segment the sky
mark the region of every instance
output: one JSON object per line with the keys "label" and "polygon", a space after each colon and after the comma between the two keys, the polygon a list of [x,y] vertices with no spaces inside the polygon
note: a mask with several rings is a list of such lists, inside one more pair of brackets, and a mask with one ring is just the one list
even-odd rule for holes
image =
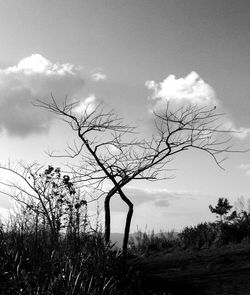
{"label": "sky", "polygon": [[[216,106],[224,113],[225,126],[239,132],[234,134],[232,139],[236,149],[244,150],[250,147],[250,2],[246,0],[188,0],[135,0],[83,0],[79,1],[53,0],[12,0],[6,1],[0,0],[0,163],[3,165],[9,161],[37,162],[43,165],[54,164],[56,160],[48,157],[46,150],[63,150],[73,138],[71,130],[59,120],[55,119],[50,113],[35,107],[32,103],[38,98],[48,102],[52,93],[60,103],[67,96],[74,101],[79,100],[81,105],[89,101],[102,101],[108,108],[112,108],[128,122],[133,122],[149,135],[151,131],[149,122],[152,118],[152,109],[161,109],[166,101],[171,100],[180,105],[187,102],[199,105]],[[135,205],[131,230],[179,230],[186,226],[216,219],[208,210],[209,203],[215,205],[219,197],[228,198],[232,205],[241,195],[247,200],[250,196],[250,153],[231,153],[223,164],[224,170],[220,169],[208,155],[199,151],[188,151],[175,157],[170,168],[174,169],[174,178],[155,182],[138,181],[130,183],[126,191]],[[123,232],[126,208],[117,197],[112,202],[112,232]],[[3,194],[0,198],[0,213],[4,216],[12,204]],[[63,165],[62,159],[56,164]]]}

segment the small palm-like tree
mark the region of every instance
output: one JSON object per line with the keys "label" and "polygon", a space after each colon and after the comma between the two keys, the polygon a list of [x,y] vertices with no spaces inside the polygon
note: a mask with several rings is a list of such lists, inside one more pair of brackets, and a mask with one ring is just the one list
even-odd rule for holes
{"label": "small palm-like tree", "polygon": [[230,204],[227,198],[219,198],[217,203],[216,207],[214,207],[211,205],[209,205],[209,208],[211,212],[217,214],[220,218],[220,223],[222,223],[226,214],[231,210],[233,206],[231,205]]}

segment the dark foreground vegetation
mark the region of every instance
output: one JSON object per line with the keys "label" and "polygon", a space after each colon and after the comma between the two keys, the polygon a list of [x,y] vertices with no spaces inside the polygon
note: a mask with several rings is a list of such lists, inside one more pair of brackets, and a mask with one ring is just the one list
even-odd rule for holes
{"label": "dark foreground vegetation", "polygon": [[128,294],[133,287],[133,279],[134,277],[121,252],[113,250],[111,246],[105,246],[103,237],[100,233],[82,234],[78,237],[67,235],[60,238],[56,245],[52,245],[49,238],[45,232],[39,230],[36,234],[20,228],[12,228],[7,231],[0,229],[0,294],[89,294]]}
{"label": "dark foreground vegetation", "polygon": [[50,232],[44,227],[24,218],[14,219],[7,225],[1,225],[0,230],[0,294],[157,294],[170,294],[211,295],[250,294],[250,215],[246,211],[234,212],[226,216],[230,208],[221,216],[219,221],[212,223],[202,223],[193,227],[187,227],[179,234],[174,232],[170,233],[150,234],[139,232],[130,240],[128,253],[123,253],[110,244],[106,245],[102,234],[93,230],[79,233],[77,234],[73,231],[61,233],[57,241],[50,237]]}

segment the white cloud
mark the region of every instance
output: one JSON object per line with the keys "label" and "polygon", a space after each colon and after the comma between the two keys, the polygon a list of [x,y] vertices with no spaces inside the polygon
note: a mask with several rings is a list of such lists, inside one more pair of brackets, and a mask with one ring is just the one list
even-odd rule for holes
{"label": "white cloud", "polygon": [[250,169],[250,164],[242,164],[238,167],[241,169],[246,170]]}
{"label": "white cloud", "polygon": [[151,99],[158,99],[164,102],[168,101],[172,101],[181,103],[186,102],[198,104],[216,104],[216,96],[215,92],[212,87],[201,79],[197,73],[193,71],[183,78],[177,78],[173,75],[170,75],[165,79],[161,82],[158,83],[154,81],[146,81],[145,86],[153,92]]}
{"label": "white cloud", "polygon": [[34,54],[29,57],[24,58],[16,65],[6,68],[0,70],[0,129],[5,130],[9,135],[25,136],[31,133],[37,133],[42,132],[48,129],[53,116],[45,112],[38,108],[35,108],[32,104],[36,99],[49,100],[52,93],[59,103],[65,99],[65,96],[71,96],[75,93],[80,90],[84,83],[79,68],[70,63],[53,63],[44,57],[38,54]]}
{"label": "white cloud", "polygon": [[90,113],[93,111],[96,106],[96,99],[95,94],[90,94],[88,97],[81,101],[80,101],[79,105],[77,105],[74,109],[75,112],[79,114],[81,114],[85,112],[89,114]]}
{"label": "white cloud", "polygon": [[250,176],[250,164],[242,164],[238,167],[241,169],[245,171],[246,175]]}
{"label": "white cloud", "polygon": [[22,72],[20,73],[30,74],[39,73],[47,75],[64,75],[69,74],[74,75],[74,71],[75,69],[74,65],[73,65],[69,63],[63,64],[54,64],[39,54],[33,54],[29,57],[27,57],[23,59],[19,62],[17,66],[10,67],[5,70],[5,72],[14,73]]}
{"label": "white cloud", "polygon": [[[217,99],[215,91],[212,87],[208,84],[194,71],[193,71],[183,78],[176,78],[175,75],[170,75],[165,79],[161,82],[158,83],[153,80],[145,82],[145,86],[152,92],[151,96],[149,97],[151,104],[149,111],[158,111],[162,110],[165,106],[166,102],[170,102],[172,106],[182,106],[188,104],[192,104],[200,106],[206,106],[210,107],[219,106],[220,109],[223,109],[221,102]],[[232,136],[238,139],[243,140],[250,134],[250,128],[236,127],[235,123],[232,119],[227,116],[223,116],[220,121],[221,125],[221,129],[225,130],[232,131]]]}
{"label": "white cloud", "polygon": [[225,130],[231,131],[233,136],[238,139],[243,140],[247,138],[250,133],[250,128],[239,127],[239,128],[236,127],[234,122],[232,120],[226,119],[224,123],[223,124],[223,128],[224,126]]}
{"label": "white cloud", "polygon": [[107,147],[108,152],[113,155],[117,155],[116,156],[120,154],[121,152],[121,150],[113,144],[108,144]]}
{"label": "white cloud", "polygon": [[108,79],[107,78],[107,77],[104,73],[98,72],[96,72],[92,74],[91,77],[94,81],[99,81]]}
{"label": "white cloud", "polygon": [[247,128],[241,127],[237,129],[238,128],[236,128],[232,130],[232,131],[236,132],[234,134],[234,136],[239,138],[240,139],[244,139],[248,137],[250,133],[250,128]]}

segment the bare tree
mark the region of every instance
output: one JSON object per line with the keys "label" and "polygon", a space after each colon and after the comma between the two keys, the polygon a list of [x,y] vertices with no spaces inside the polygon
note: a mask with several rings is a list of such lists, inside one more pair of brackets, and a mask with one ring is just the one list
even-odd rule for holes
{"label": "bare tree", "polygon": [[128,206],[124,235],[123,250],[127,249],[128,240],[133,212],[133,204],[124,191],[124,187],[133,180],[144,179],[153,181],[167,177],[162,173],[167,170],[167,164],[173,159],[176,154],[191,148],[201,150],[209,154],[220,168],[224,158],[219,158],[220,154],[231,151],[230,138],[225,138],[225,135],[230,132],[221,128],[220,119],[222,115],[215,112],[215,108],[200,108],[196,106],[185,106],[172,111],[168,103],[164,112],[154,114],[156,131],[150,140],[141,140],[135,139],[135,128],[127,125],[112,111],[106,112],[101,105],[88,105],[80,114],[75,111],[77,103],[69,103],[65,101],[63,105],[59,106],[53,96],[51,103],[39,101],[37,105],[48,110],[61,117],[73,130],[80,141],[68,147],[65,155],[55,155],[52,151],[51,156],[68,157],[74,158],[81,155],[79,164],[73,166],[80,179],[88,180],[98,188],[103,189],[106,180],[109,180],[109,188],[105,195],[105,237],[107,244],[110,239],[110,200],[115,194],[119,194],[121,198]]}

